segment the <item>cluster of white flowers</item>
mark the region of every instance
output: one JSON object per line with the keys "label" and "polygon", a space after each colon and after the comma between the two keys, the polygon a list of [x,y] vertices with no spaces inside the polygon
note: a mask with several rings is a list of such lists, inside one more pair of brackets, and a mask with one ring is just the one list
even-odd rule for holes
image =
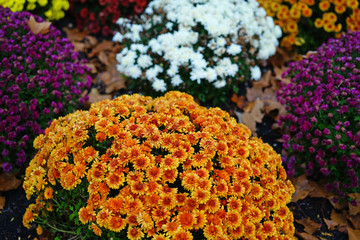
{"label": "cluster of white flowers", "polygon": [[[186,68],[190,75],[190,79],[200,84],[203,80],[210,82],[217,88],[223,88],[227,83],[227,79],[237,77],[241,63],[236,61],[236,57],[242,57],[242,52],[247,51],[245,44],[256,50],[246,55],[253,59],[264,60],[275,53],[281,33],[280,27],[274,25],[272,17],[267,17],[264,9],[260,7],[256,0],[152,0],[148,6],[141,18],[141,24],[130,23],[128,19],[120,18],[117,22],[123,31],[116,33],[113,40],[122,42],[125,38],[132,42],[131,47],[125,47],[117,56],[119,71],[134,79],[146,79],[152,83],[152,87],[157,91],[167,91],[167,83],[175,87],[180,85],[187,80],[181,78],[179,71],[180,67]],[[148,32],[153,30],[155,25],[163,25],[164,29],[156,35],[145,41],[141,36],[146,36]],[[259,66],[248,66],[252,79],[258,80],[262,76]],[[205,50],[212,50],[212,58],[207,60],[204,56]],[[202,31],[206,31],[206,38],[199,31],[200,24]],[[159,59],[155,62],[153,56]]]}

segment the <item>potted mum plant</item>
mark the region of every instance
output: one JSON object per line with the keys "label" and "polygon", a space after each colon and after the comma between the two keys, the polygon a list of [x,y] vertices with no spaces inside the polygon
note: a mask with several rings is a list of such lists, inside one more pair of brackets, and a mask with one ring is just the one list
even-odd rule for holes
{"label": "potted mum plant", "polygon": [[153,0],[137,21],[131,21],[125,18],[121,18],[117,21],[121,30],[114,35],[113,40],[122,42],[125,48],[117,55],[118,65],[118,70],[128,78],[129,88],[135,88],[139,91],[152,96],[159,96],[169,90],[180,90],[189,93],[202,103],[225,104],[230,93],[239,91],[239,82],[261,79],[261,72],[258,61],[264,60],[275,53],[281,31],[279,27],[275,26],[271,17],[265,17],[266,13],[255,0],[246,1],[242,0],[232,1],[224,0],[195,1],[191,0],[179,1]]}
{"label": "potted mum plant", "polygon": [[294,239],[293,215],[286,205],[290,201],[294,188],[286,176],[280,157],[268,144],[264,144],[260,138],[252,137],[249,129],[218,108],[207,108],[199,106],[189,94],[173,91],[154,99],[136,94],[132,95],[124,95],[113,100],[105,100],[92,105],[88,111],[78,111],[53,121],[50,127],[34,141],[34,146],[39,150],[27,169],[23,186],[28,198],[35,196],[37,201],[28,207],[23,218],[23,224],[27,227],[36,224],[39,235],[45,229],[53,232],[57,238],[113,239]]}
{"label": "potted mum plant", "polygon": [[290,1],[282,0],[278,1],[264,0],[257,0],[266,11],[268,16],[273,17],[276,24],[281,27],[284,36],[281,40],[281,46],[289,50],[295,46],[300,53],[305,53],[308,51],[315,50],[323,43],[332,37],[340,37],[341,33],[348,30],[356,31],[360,31],[360,11],[358,7],[359,3],[358,0],[337,1],[329,0],[316,1],[312,0],[306,1],[298,0]]}
{"label": "potted mum plant", "polygon": [[13,12],[8,8],[0,7],[0,128],[0,161],[3,171],[19,170],[26,162],[32,158],[35,152],[32,143],[36,136],[43,132],[53,118],[72,112],[80,106],[87,98],[84,92],[85,88],[90,87],[91,81],[90,76],[85,80],[82,76],[90,70],[77,60],[79,54],[73,51],[73,46],[66,38],[60,38],[60,31],[52,26],[45,32],[36,34],[29,28],[29,21],[42,23],[43,19],[28,12]]}
{"label": "potted mum plant", "polygon": [[[285,75],[291,78],[291,82],[287,85],[283,85],[278,92],[279,101],[287,106],[288,114],[280,117],[280,123],[290,131],[283,136],[284,146],[288,155],[286,162],[287,170],[289,175],[305,173],[309,177],[323,177],[328,179],[327,189],[336,193],[339,197],[343,198],[348,194],[359,193],[360,161],[360,78],[359,70],[360,64],[360,46],[359,42],[360,32],[351,32],[342,35],[340,39],[331,39],[325,44],[318,48],[317,52],[300,61],[291,63]],[[356,205],[356,199],[352,198],[352,203]]]}

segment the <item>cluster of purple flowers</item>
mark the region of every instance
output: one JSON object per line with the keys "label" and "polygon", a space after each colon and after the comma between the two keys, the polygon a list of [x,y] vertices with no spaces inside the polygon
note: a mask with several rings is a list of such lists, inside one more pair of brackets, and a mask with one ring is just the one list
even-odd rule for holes
{"label": "cluster of purple flowers", "polygon": [[360,32],[350,32],[337,39],[330,39],[327,44],[323,44],[315,53],[300,61],[291,63],[288,70],[283,76],[291,76],[291,83],[282,86],[278,92],[278,100],[287,107],[288,115],[280,117],[280,124],[288,128],[289,134],[283,135],[284,147],[288,153],[285,163],[289,175],[300,174],[304,173],[308,176],[318,177],[325,176],[330,180],[326,187],[329,191],[333,191],[342,198],[348,193],[360,192],[359,184],[360,170],[360,38]]}
{"label": "cluster of purple flowers", "polygon": [[[27,22],[31,15],[29,12],[17,12],[13,13],[10,9],[0,6],[0,155],[0,161],[3,171],[8,172],[12,169],[21,167],[35,153],[31,143],[37,135],[43,132],[53,118],[70,113],[89,98],[83,93],[85,89],[90,87],[91,77],[83,77],[90,69],[78,61],[78,53],[73,51],[73,45],[66,39],[61,37],[61,32],[52,26],[47,34],[33,34],[28,26]],[[43,21],[40,17],[34,16],[37,22]]]}

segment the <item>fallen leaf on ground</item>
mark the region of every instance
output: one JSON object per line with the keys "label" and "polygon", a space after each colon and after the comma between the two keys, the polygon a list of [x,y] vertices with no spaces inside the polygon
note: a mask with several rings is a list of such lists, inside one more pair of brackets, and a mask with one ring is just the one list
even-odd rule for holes
{"label": "fallen leaf on ground", "polygon": [[106,99],[111,99],[112,97],[112,95],[110,94],[100,94],[96,88],[92,88],[89,94],[88,93],[89,97],[88,104],[86,105],[89,105],[93,103],[99,102]]}
{"label": "fallen leaf on ground", "polygon": [[339,200],[335,202],[333,201],[334,197],[337,197],[333,195],[331,196],[329,196],[328,199],[335,209],[340,210],[347,208],[348,204],[347,206],[347,201],[343,200],[345,201],[341,201]]}
{"label": "fallen leaf on ground", "polygon": [[348,232],[349,240],[360,240],[360,230],[356,230],[349,227],[347,228]]}
{"label": "fallen leaf on ground", "polygon": [[5,200],[6,201],[4,196],[0,196],[0,212],[1,214],[1,210],[4,209],[5,204]]}
{"label": "fallen leaf on ground", "polygon": [[99,54],[102,51],[111,50],[113,46],[113,42],[105,40],[104,40],[94,47],[88,56],[89,58],[94,57],[94,56]]}
{"label": "fallen leaf on ground", "polygon": [[282,75],[288,68],[287,67],[283,67],[279,68],[280,67],[274,67],[275,77],[275,79],[281,82],[284,82],[286,84],[290,83],[290,79],[288,78],[283,78]]}
{"label": "fallen leaf on ground", "polygon": [[305,174],[304,174],[296,178],[292,178],[291,181],[292,181],[294,186],[295,186],[295,192],[292,198],[291,202],[296,202],[299,200],[306,198],[312,190],[312,187],[310,186],[306,177]]}
{"label": "fallen leaf on ground", "polygon": [[98,42],[98,39],[97,41],[96,37],[88,35],[85,38],[85,44],[86,48],[91,48],[95,46]]}
{"label": "fallen leaf on ground", "polygon": [[278,47],[276,50],[276,54],[271,57],[270,57],[268,61],[272,64],[271,65],[275,67],[275,66],[279,67],[284,66],[285,63],[291,61],[295,59],[296,54],[295,50],[294,52],[290,52]]}
{"label": "fallen leaf on ground", "polygon": [[297,232],[297,235],[299,235],[300,239],[307,240],[318,240],[320,239],[312,235],[305,232]]}
{"label": "fallen leaf on ground", "polygon": [[85,44],[81,42],[75,42],[71,43],[74,45],[74,51],[79,52],[83,52],[85,49]]}
{"label": "fallen leaf on ground", "polygon": [[125,83],[123,82],[125,81],[116,81],[112,83],[107,86],[105,90],[106,93],[112,93],[117,91],[121,89],[125,89],[126,87]]}
{"label": "fallen leaf on ground", "polygon": [[106,71],[102,73],[101,72],[99,79],[100,77],[101,82],[106,86],[110,84],[112,82],[113,82],[111,73],[107,71]]}
{"label": "fallen leaf on ground", "polygon": [[253,81],[252,86],[258,88],[264,88],[269,86],[270,84],[270,79],[272,74],[271,70],[268,70],[268,71],[263,74],[262,73],[261,79],[257,81]]}
{"label": "fallen leaf on ground", "polygon": [[87,63],[85,64],[86,66],[91,68],[91,73],[97,73],[97,69],[94,63]]}
{"label": "fallen leaf on ground", "polygon": [[6,173],[1,173],[0,176],[0,191],[7,191],[11,190],[16,189],[21,185],[22,181],[22,180],[16,178],[14,175]]}
{"label": "fallen leaf on ground", "polygon": [[256,135],[256,122],[261,124],[264,114],[262,111],[264,106],[264,103],[260,100],[256,100],[256,101],[249,103],[244,109],[245,112],[242,114],[241,119],[241,123],[242,123],[248,127],[252,132],[255,137]]}
{"label": "fallen leaf on ground", "polygon": [[316,197],[327,198],[327,199],[332,195],[325,189],[324,184],[320,184],[317,182],[310,180],[309,179],[309,184],[312,188],[312,190],[309,194],[310,197]]}
{"label": "fallen leaf on ground", "polygon": [[355,216],[350,215],[349,217],[348,215],[348,218],[351,222],[354,228],[356,229],[360,229],[360,216],[359,214]]}
{"label": "fallen leaf on ground", "polygon": [[339,227],[339,223],[336,222],[336,221],[329,219],[327,219],[323,218],[323,219],[327,226],[330,231],[331,231],[335,230],[338,225]]}
{"label": "fallen leaf on ground", "polygon": [[[360,213],[360,205],[358,202],[357,206],[353,206],[350,202],[348,202],[349,212],[352,215],[356,215]],[[347,195],[352,199],[357,199],[359,202],[360,198],[360,194],[358,193],[352,193]]]}
{"label": "fallen leaf on ground", "polygon": [[294,220],[298,223],[304,226],[304,230],[306,233],[313,234],[316,230],[320,229],[321,224],[318,223],[307,218],[302,218],[304,219]]}
{"label": "fallen leaf on ground", "polygon": [[344,226],[347,225],[347,220],[344,214],[342,213],[338,213],[333,209],[331,213],[331,220],[335,221],[336,222],[340,225]]}
{"label": "fallen leaf on ground", "polygon": [[261,87],[254,87],[250,88],[247,88],[246,91],[246,95],[247,101],[251,102],[256,100],[259,99],[262,94],[262,92],[263,92]]}
{"label": "fallen leaf on ground", "polygon": [[236,103],[236,104],[239,109],[243,109],[246,105],[247,104],[245,98],[246,97],[242,95],[240,96],[235,95],[237,94],[233,94],[231,98],[231,101],[235,103]]}
{"label": "fallen leaf on ground", "polygon": [[106,51],[100,51],[98,55],[98,57],[101,63],[103,63],[103,64],[108,66],[109,65],[109,61],[108,56],[105,52]]}
{"label": "fallen leaf on ground", "polygon": [[89,35],[90,32],[86,30],[84,31],[78,31],[80,30],[76,28],[70,29],[66,27],[64,27],[63,30],[66,34],[69,41],[73,43],[76,42],[80,42],[84,40],[87,35]]}
{"label": "fallen leaf on ground", "polygon": [[27,25],[28,25],[32,33],[33,32],[35,35],[40,34],[47,34],[49,31],[50,25],[51,27],[51,22],[37,22],[35,18],[31,15],[28,21],[27,20]]}

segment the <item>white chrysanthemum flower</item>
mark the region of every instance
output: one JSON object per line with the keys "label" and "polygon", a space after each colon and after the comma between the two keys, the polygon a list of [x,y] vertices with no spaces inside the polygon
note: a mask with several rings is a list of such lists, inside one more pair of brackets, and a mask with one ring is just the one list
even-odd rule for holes
{"label": "white chrysanthemum flower", "polygon": [[117,32],[113,37],[112,41],[116,42],[120,42],[123,41],[124,37],[120,32]]}
{"label": "white chrysanthemum flower", "polygon": [[153,89],[157,91],[165,92],[167,90],[166,83],[165,84],[164,80],[160,79],[155,79],[152,84]]}
{"label": "white chrysanthemum flower", "polygon": [[183,81],[179,75],[175,75],[175,76],[171,78],[171,84],[175,87],[176,87],[183,83]]}
{"label": "white chrysanthemum flower", "polygon": [[156,65],[153,67],[148,69],[145,74],[146,74],[146,77],[150,80],[152,80],[156,78],[159,73],[163,71],[163,68],[158,65]]}
{"label": "white chrysanthemum flower", "polygon": [[235,55],[239,54],[242,50],[241,46],[237,44],[233,43],[227,48],[227,52],[231,55]]}
{"label": "white chrysanthemum flower", "polygon": [[214,82],[214,86],[217,88],[221,88],[225,86],[226,85],[226,81],[225,80],[222,80]]}
{"label": "white chrysanthemum flower", "polygon": [[143,68],[143,69],[148,67],[152,65],[152,58],[150,56],[146,55],[140,55],[137,60],[137,65],[138,63],[139,67]]}
{"label": "white chrysanthemum flower", "polygon": [[256,65],[256,66],[250,68],[251,72],[251,78],[255,80],[259,80],[261,77],[261,72],[260,67]]}
{"label": "white chrysanthemum flower", "polygon": [[[250,73],[243,73],[244,69],[250,69],[251,79],[260,79],[261,73],[259,66],[252,67],[248,66],[240,67],[244,60],[263,60],[274,54],[279,43],[278,39],[281,35],[281,28],[275,25],[272,17],[267,17],[265,11],[256,0],[153,0],[149,4],[143,15],[134,23],[122,18],[117,21],[121,28],[121,32],[114,35],[113,41],[127,41],[131,45],[123,48],[116,58],[119,62],[117,69],[122,70],[125,75],[138,76],[140,71],[144,71],[147,79],[152,82],[154,88],[163,91],[166,87],[165,79],[170,79],[172,86],[186,86],[187,79],[181,79],[179,72],[185,70],[191,81],[196,81],[199,85],[203,81],[212,82],[215,88],[222,88],[229,82],[236,82],[236,76],[242,76]],[[251,46],[255,51],[239,55],[243,51],[248,51],[247,46]],[[164,79],[159,79],[159,73],[166,75]],[[247,55],[249,59],[242,59]]]}
{"label": "white chrysanthemum flower", "polygon": [[140,68],[136,66],[131,66],[133,67],[128,68],[128,74],[131,78],[135,79],[139,78],[142,74],[142,72]]}

